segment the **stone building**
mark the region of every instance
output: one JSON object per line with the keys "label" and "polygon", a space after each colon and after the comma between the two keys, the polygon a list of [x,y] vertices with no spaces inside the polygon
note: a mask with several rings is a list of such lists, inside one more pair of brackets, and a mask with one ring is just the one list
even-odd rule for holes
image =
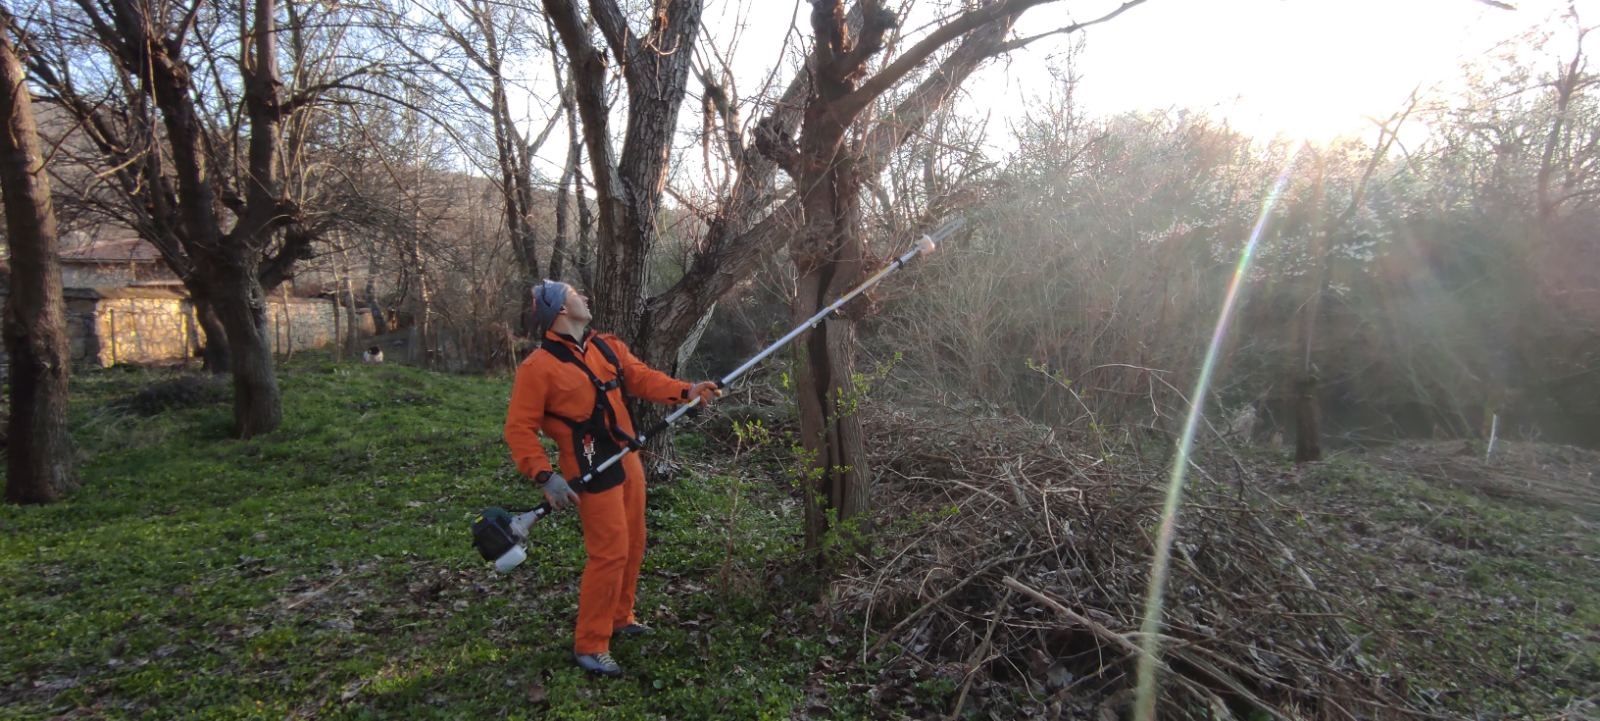
{"label": "stone building", "polygon": [[[203,338],[185,288],[160,260],[156,248],[137,238],[98,238],[86,243],[74,243],[60,254],[70,350],[75,367],[108,367],[119,364],[159,364],[188,362],[198,357]],[[274,354],[327,346],[349,336],[346,310],[328,298],[300,298],[275,294],[268,299],[267,322]],[[369,314],[357,313],[359,335],[370,335],[374,331]],[[10,267],[0,258],[0,301],[6,294]]]}

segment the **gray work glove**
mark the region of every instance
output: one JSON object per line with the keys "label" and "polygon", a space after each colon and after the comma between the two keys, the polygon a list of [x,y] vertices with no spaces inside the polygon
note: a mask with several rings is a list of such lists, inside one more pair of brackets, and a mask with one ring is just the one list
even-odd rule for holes
{"label": "gray work glove", "polygon": [[543,491],[545,499],[553,509],[559,510],[578,503],[580,498],[564,478],[558,473],[551,472],[543,482]]}

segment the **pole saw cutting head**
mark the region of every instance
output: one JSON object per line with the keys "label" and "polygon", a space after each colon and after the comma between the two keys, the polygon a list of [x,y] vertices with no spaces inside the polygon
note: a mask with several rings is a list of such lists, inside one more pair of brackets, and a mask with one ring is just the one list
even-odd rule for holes
{"label": "pole saw cutting head", "polygon": [[551,510],[547,504],[542,504],[532,510],[516,514],[499,507],[486,508],[476,516],[471,525],[472,544],[484,559],[493,563],[495,570],[501,573],[508,573],[527,559],[526,546],[529,527]]}

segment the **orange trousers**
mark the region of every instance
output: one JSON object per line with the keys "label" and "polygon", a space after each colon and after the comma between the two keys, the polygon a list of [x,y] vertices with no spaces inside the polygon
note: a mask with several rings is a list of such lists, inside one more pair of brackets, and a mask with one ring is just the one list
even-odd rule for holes
{"label": "orange trousers", "polygon": [[634,614],[638,579],[645,547],[645,487],[643,466],[638,453],[630,453],[622,459],[626,480],[620,485],[598,493],[582,493],[578,505],[587,559],[580,586],[574,651],[582,655],[608,652],[613,631],[636,621]]}

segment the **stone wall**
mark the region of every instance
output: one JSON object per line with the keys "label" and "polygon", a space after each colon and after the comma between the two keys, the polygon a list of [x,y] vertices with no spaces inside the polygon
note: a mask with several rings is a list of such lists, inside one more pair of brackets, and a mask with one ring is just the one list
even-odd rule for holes
{"label": "stone wall", "polygon": [[70,342],[75,363],[95,367],[107,367],[121,363],[140,364],[183,360],[192,357],[200,346],[199,332],[188,300],[182,293],[166,288],[130,288],[115,289],[70,289],[66,291]]}
{"label": "stone wall", "polygon": [[[346,336],[347,309],[327,299],[288,298],[286,314],[284,298],[270,298],[268,305],[268,332],[274,352],[280,354],[295,350],[329,346],[336,342],[336,331],[340,339]],[[363,309],[358,309],[356,315],[360,336],[370,336],[375,331],[371,315]]]}
{"label": "stone wall", "polygon": [[[180,362],[197,356],[203,340],[187,295],[169,287],[126,287],[122,288],[69,288],[64,291],[70,350],[74,365],[81,367],[107,367],[118,364],[145,364]],[[327,346],[335,342],[335,315],[338,311],[337,330],[339,338],[347,334],[345,309],[326,299],[289,298],[286,311],[283,297],[268,300],[268,339],[275,354]],[[369,336],[374,332],[370,314],[358,311],[359,335]]]}

